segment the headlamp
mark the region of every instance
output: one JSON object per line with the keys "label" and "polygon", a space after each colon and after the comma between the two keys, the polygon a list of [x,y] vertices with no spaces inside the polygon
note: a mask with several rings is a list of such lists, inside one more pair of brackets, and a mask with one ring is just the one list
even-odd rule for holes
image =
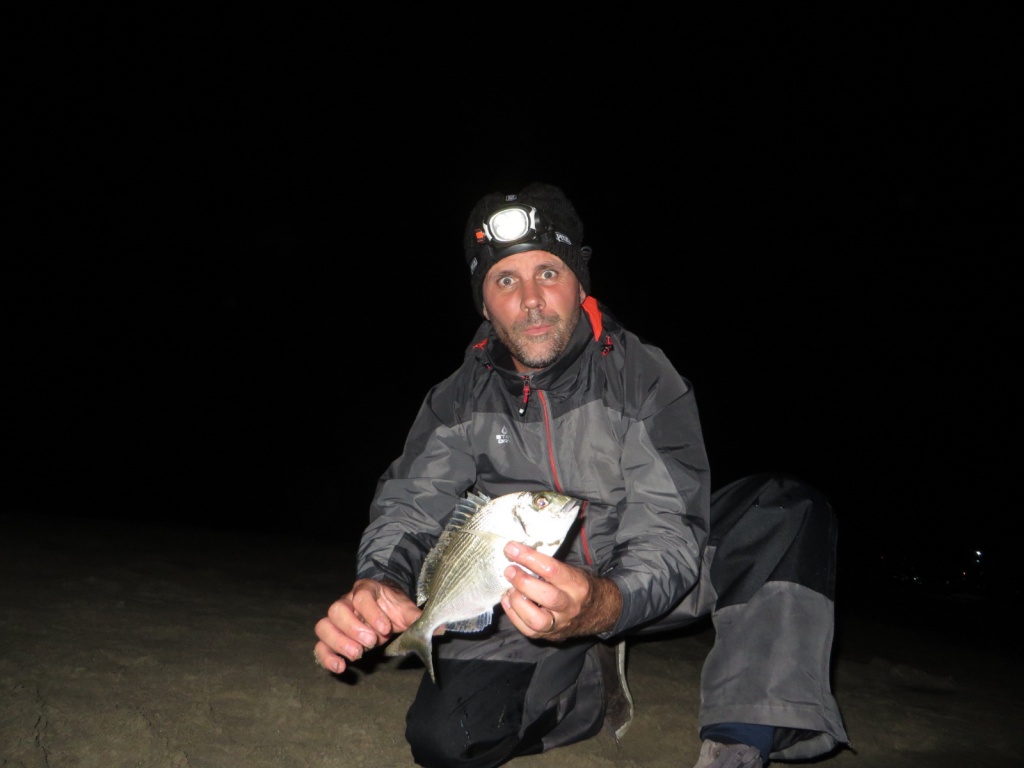
{"label": "headlamp", "polygon": [[489,216],[483,224],[482,228],[475,231],[476,240],[478,244],[491,242],[499,246],[505,246],[524,241],[540,242],[540,233],[537,226],[535,206],[514,205],[502,209]]}

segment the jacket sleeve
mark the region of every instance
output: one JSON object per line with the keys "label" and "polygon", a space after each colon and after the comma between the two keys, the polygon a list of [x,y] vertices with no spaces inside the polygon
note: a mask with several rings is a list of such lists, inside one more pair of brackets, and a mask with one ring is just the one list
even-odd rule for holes
{"label": "jacket sleeve", "polygon": [[378,481],[370,511],[370,521],[361,538],[357,558],[357,577],[392,581],[415,598],[416,585],[425,555],[436,542],[457,501],[475,483],[476,471],[464,437],[464,431],[454,420],[452,388],[454,376],[432,389],[423,402],[407,436],[402,454],[395,459]]}
{"label": "jacket sleeve", "polygon": [[621,465],[626,492],[617,509],[618,519],[614,551],[604,575],[616,582],[623,597],[622,611],[615,628],[605,636],[611,636],[652,620],[670,611],[697,582],[703,548],[707,540],[710,521],[710,473],[693,389],[660,353],[654,353],[658,373],[633,394],[640,405],[629,424],[623,441]]}

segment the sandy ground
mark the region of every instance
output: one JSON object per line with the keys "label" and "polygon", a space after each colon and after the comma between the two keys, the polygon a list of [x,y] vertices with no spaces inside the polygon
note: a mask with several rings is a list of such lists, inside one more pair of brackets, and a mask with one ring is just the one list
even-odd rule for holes
{"label": "sandy ground", "polygon": [[[351,672],[336,678],[313,663],[314,623],[352,578],[352,552],[323,539],[108,523],[81,525],[64,520],[26,522],[7,519],[2,524],[3,557],[0,561],[0,766],[32,768],[148,766],[291,768],[413,765],[403,737],[405,711],[422,672],[414,663],[373,654]],[[1017,649],[1020,630],[999,625],[993,604],[963,597],[881,614],[864,598],[840,604],[833,684],[854,746],[819,762],[834,768],[1024,766],[1024,679]],[[587,742],[510,763],[518,768],[692,767],[699,748],[696,730],[699,672],[714,632],[704,626],[684,634],[631,644],[627,669],[637,708],[636,722],[620,746],[604,733]]]}

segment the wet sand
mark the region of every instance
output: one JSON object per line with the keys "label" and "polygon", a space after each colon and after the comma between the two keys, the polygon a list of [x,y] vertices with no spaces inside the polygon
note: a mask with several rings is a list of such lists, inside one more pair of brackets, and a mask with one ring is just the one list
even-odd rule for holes
{"label": "wet sand", "polygon": [[[314,624],[352,579],[353,548],[311,534],[294,536],[112,522],[80,524],[68,519],[3,520],[3,553],[0,569],[0,765],[12,768],[115,767],[119,766],[215,768],[413,766],[403,735],[405,712],[423,671],[414,659],[392,659],[374,652],[344,676],[333,676],[313,664]],[[833,685],[854,747],[818,762],[835,768],[1007,766],[1024,765],[1022,663],[1016,650],[1021,630],[999,626],[1007,606],[966,596],[920,601],[881,611],[870,594],[839,602]],[[696,730],[700,667],[714,636],[707,623],[682,633],[632,643],[627,657],[628,675],[636,706],[636,721],[620,746],[604,733],[590,741],[509,763],[518,768],[691,767],[700,748]]]}

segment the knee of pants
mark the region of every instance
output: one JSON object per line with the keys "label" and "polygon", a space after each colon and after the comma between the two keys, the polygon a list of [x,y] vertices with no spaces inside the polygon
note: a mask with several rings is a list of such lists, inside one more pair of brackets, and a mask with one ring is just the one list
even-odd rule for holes
{"label": "knee of pants", "polygon": [[461,730],[457,719],[425,721],[411,716],[407,722],[406,737],[416,764],[430,768],[483,768],[500,765],[514,754],[519,739],[516,733],[505,733],[503,739],[496,734],[494,738],[486,743],[474,742]]}
{"label": "knee of pants", "polygon": [[522,719],[522,699],[534,665],[521,664],[464,662],[441,659],[437,668],[441,684],[437,685],[425,674],[406,718],[406,736],[417,764],[424,766],[443,766],[447,768],[484,768],[501,765],[515,755],[537,750],[527,749],[520,734]]}
{"label": "knee of pants", "polygon": [[768,581],[787,581],[800,584],[835,599],[836,518],[828,499],[814,488],[794,478],[783,476],[759,475],[737,481],[718,493],[713,500],[712,536],[710,542],[715,548],[710,577],[717,593],[719,607],[745,602]]}
{"label": "knee of pants", "polygon": [[518,733],[518,728],[512,728],[496,722],[492,731],[467,728],[465,721],[457,717],[443,718],[420,718],[411,710],[407,720],[406,737],[416,764],[430,768],[489,768],[502,765],[515,756],[540,752],[542,744],[527,745]]}

